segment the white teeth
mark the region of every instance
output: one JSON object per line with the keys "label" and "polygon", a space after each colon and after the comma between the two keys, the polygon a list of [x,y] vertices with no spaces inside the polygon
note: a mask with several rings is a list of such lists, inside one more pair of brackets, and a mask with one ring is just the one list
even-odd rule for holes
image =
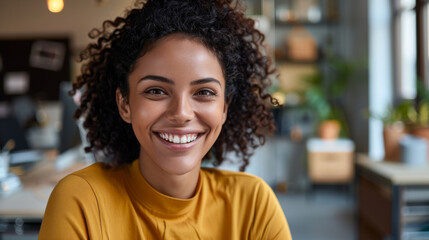
{"label": "white teeth", "polygon": [[181,135],[182,136],[165,133],[159,133],[159,136],[163,139],[169,142],[171,142],[177,144],[183,144],[195,141],[197,137],[197,134],[193,134]]}

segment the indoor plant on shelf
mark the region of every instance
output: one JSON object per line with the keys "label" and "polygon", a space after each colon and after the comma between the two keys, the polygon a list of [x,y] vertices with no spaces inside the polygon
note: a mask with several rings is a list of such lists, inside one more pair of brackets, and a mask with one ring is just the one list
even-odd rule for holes
{"label": "indoor plant on shelf", "polygon": [[383,137],[385,156],[384,158],[390,161],[398,161],[400,158],[400,139],[407,133],[404,122],[408,115],[408,113],[413,107],[413,101],[404,101],[395,108],[389,106],[386,112],[383,116],[378,116],[374,114],[370,114],[371,117],[377,119],[381,120],[383,124]]}
{"label": "indoor plant on shelf", "polygon": [[400,157],[400,141],[404,134],[410,134],[426,139],[429,143],[429,92],[419,80],[417,83],[417,97],[418,101],[408,100],[404,100],[395,108],[389,107],[385,115],[380,117],[372,114],[371,117],[382,120],[383,124],[383,135],[385,155],[385,159],[389,161],[399,161]]}
{"label": "indoor plant on shelf", "polygon": [[362,68],[362,63],[347,61],[335,56],[328,58],[326,69],[320,69],[315,73],[304,78],[309,87],[305,90],[304,94],[307,105],[317,113],[318,119],[318,133],[320,138],[325,139],[335,139],[339,137],[349,137],[349,131],[348,126],[343,109],[344,107],[341,101],[350,82],[356,79],[358,73]]}
{"label": "indoor plant on shelf", "polygon": [[[407,114],[403,121],[404,121],[405,126],[408,133],[416,136],[422,138],[426,139],[428,146],[428,150],[429,148],[429,90],[425,87],[421,81],[417,81],[417,101],[413,104],[409,104],[406,112]],[[429,159],[429,151],[428,152],[428,161]]]}

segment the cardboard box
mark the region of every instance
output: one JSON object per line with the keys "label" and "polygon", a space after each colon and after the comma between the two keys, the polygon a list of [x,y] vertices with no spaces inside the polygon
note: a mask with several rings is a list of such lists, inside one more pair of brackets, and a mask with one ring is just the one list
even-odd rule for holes
{"label": "cardboard box", "polygon": [[307,142],[308,160],[308,173],[310,180],[314,183],[349,183],[354,177],[354,145],[351,140],[345,139],[330,140],[330,141],[319,139],[311,139]]}

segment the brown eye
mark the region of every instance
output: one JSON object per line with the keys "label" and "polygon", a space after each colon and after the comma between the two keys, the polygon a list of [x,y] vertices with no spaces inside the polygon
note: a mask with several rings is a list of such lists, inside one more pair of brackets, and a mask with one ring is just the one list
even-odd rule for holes
{"label": "brown eye", "polygon": [[208,97],[212,96],[216,96],[216,93],[214,91],[207,89],[201,89],[203,90],[199,90],[196,94],[196,95],[201,96]]}
{"label": "brown eye", "polygon": [[166,94],[162,89],[156,88],[151,88],[153,89],[149,89],[145,91],[145,94],[156,95],[166,95]]}

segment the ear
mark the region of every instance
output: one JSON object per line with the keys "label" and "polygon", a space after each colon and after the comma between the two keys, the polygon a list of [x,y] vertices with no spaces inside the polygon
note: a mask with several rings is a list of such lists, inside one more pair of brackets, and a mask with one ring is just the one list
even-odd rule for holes
{"label": "ear", "polygon": [[127,99],[123,96],[119,88],[116,91],[116,102],[118,107],[119,113],[122,119],[126,122],[130,124],[131,124],[131,113],[129,104],[128,99]]}

